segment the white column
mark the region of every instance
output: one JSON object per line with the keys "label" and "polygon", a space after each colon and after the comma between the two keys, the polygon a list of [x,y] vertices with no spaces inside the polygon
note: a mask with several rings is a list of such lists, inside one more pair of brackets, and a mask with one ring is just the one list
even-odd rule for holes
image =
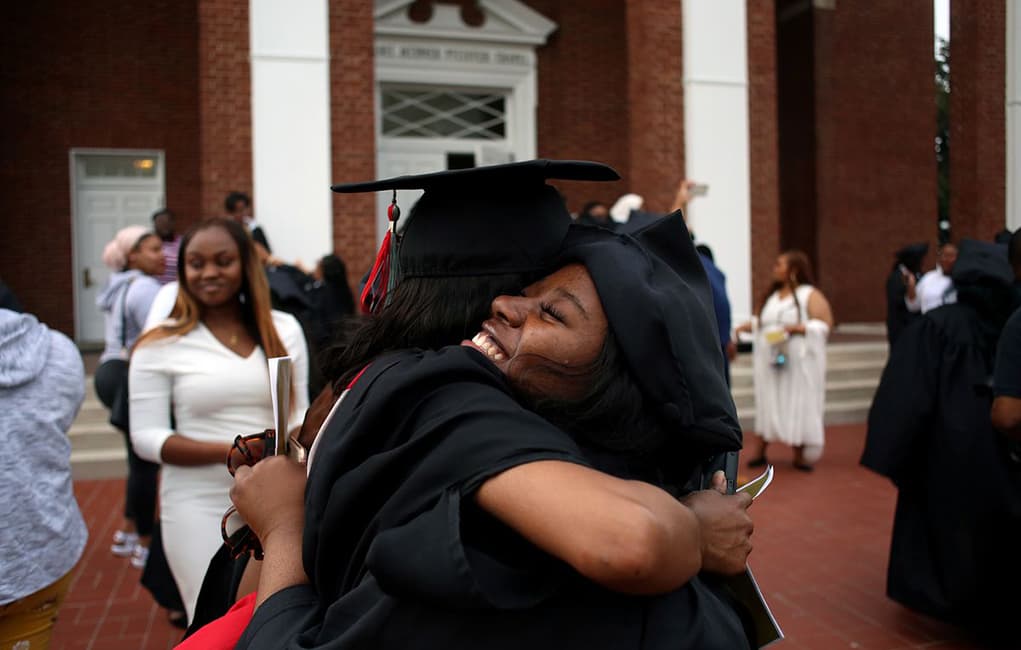
{"label": "white column", "polygon": [[745,0],[682,0],[683,20],[684,111],[686,174],[688,178],[709,185],[708,194],[689,202],[687,218],[697,240],[712,247],[717,265],[727,275],[727,287],[735,324],[742,322],[751,315],[750,176],[746,11]]}
{"label": "white column", "polygon": [[253,196],[256,210],[254,216],[266,233],[275,255],[289,262],[299,259],[308,265],[332,249],[330,109],[328,14],[327,0],[250,0],[251,75],[252,79]]}
{"label": "white column", "polygon": [[1021,228],[1021,0],[1007,0],[1006,41],[1006,204],[1006,226],[1012,230]]}

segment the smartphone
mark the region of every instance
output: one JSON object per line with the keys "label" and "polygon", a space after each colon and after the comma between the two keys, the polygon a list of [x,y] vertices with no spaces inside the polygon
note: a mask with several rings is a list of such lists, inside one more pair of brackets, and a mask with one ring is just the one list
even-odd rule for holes
{"label": "smartphone", "polygon": [[690,197],[694,197],[703,196],[707,194],[709,187],[707,184],[695,183],[688,188],[688,192]]}
{"label": "smartphone", "polygon": [[774,473],[774,469],[772,465],[768,465],[763,473],[754,479],[737,488],[737,492],[747,491],[752,495],[753,500],[763,493],[770,484],[773,478]]}

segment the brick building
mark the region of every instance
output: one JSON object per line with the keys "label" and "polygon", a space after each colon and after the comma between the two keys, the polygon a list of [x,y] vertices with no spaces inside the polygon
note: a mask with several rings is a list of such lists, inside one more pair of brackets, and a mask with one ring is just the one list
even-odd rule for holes
{"label": "brick building", "polygon": [[[280,257],[310,261],[333,249],[343,256],[355,282],[372,261],[381,222],[380,197],[331,195],[329,183],[536,157],[602,160],[616,167],[625,180],[612,184],[563,184],[571,210],[592,199],[610,202],[626,191],[644,195],[647,210],[667,210],[678,179],[686,176],[709,184],[709,194],[690,205],[688,220],[727,274],[736,319],[748,315],[765,288],[776,252],[793,246],[808,251],[840,320],[875,321],[884,319],[882,287],[895,248],[908,241],[935,240],[936,191],[932,0],[713,0],[402,0],[154,0],[144,3],[86,1],[18,4],[7,10],[9,29],[0,45],[0,119],[7,125],[0,148],[0,277],[39,318],[87,343],[102,338],[93,296],[107,274],[97,259],[102,246],[121,225],[146,222],[154,209],[165,204],[178,214],[181,227],[223,211],[223,196],[235,189],[252,193],[256,215]],[[952,0],[952,213],[955,235],[988,239],[998,228],[1021,226],[1017,153],[1021,146],[1021,17],[1013,0]]]}

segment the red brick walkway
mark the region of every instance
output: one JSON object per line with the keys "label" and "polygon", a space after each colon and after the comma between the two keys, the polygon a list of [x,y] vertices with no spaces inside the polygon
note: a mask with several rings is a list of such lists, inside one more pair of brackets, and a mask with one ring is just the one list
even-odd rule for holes
{"label": "red brick walkway", "polygon": [[[912,648],[948,650],[975,650],[958,631],[907,611],[884,596],[885,571],[895,494],[889,482],[857,466],[864,433],[863,425],[829,427],[826,455],[812,474],[798,472],[789,467],[790,450],[780,447],[770,449],[771,460],[778,465],[774,483],[753,508],[756,523],[755,548],[751,563],[763,590],[788,638],[776,648],[827,650],[854,648],[869,650],[898,650]],[[164,614],[138,584],[139,571],[109,553],[110,538],[118,522],[123,481],[82,481],[75,486],[92,537],[55,631],[53,649],[87,650],[138,648],[161,650],[173,646],[181,633],[166,622]]]}

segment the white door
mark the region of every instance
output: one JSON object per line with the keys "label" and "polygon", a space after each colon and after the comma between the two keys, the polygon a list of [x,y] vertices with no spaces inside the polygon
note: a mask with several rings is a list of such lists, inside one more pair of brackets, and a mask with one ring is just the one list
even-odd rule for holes
{"label": "white door", "polygon": [[158,152],[123,153],[113,152],[91,153],[72,152],[74,198],[76,338],[80,344],[101,343],[104,338],[104,318],[96,304],[96,298],[112,271],[102,263],[102,251],[120,228],[135,224],[151,227],[151,214],[164,205],[163,167],[162,154]]}

